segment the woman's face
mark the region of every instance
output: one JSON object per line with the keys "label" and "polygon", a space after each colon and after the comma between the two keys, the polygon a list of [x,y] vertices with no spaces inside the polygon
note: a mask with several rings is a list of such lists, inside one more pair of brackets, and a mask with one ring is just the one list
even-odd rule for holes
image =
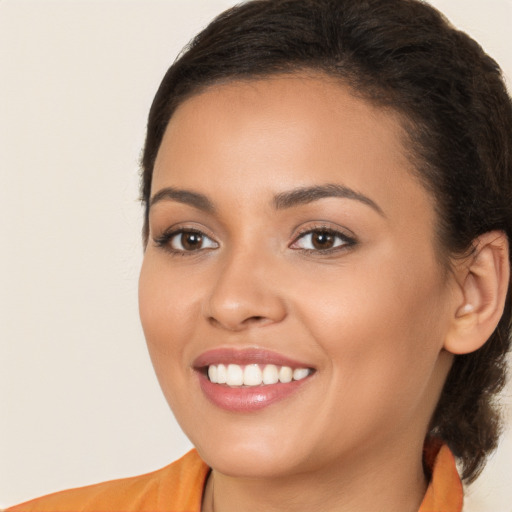
{"label": "woman's face", "polygon": [[225,474],[244,476],[278,476],[356,460],[419,450],[452,358],[442,348],[453,311],[454,285],[441,269],[434,247],[435,215],[431,197],[414,177],[402,144],[402,132],[396,115],[355,98],[341,85],[322,77],[281,76],[263,80],[239,81],[212,87],[182,103],[171,119],[155,162],[149,220],[150,233],[140,277],[140,312],[149,350],[161,387],[180,424],[206,462]]}

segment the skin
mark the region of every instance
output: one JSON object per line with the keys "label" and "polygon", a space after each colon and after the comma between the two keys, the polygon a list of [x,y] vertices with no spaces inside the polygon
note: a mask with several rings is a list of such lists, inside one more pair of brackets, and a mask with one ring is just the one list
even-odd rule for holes
{"label": "skin", "polygon": [[[168,186],[207,195],[214,212],[166,197],[150,208],[150,234],[140,277],[140,313],[150,353],[161,387],[180,425],[213,470],[206,487],[203,510],[221,512],[238,510],[323,511],[418,511],[426,486],[420,454],[429,422],[453,358],[443,347],[462,294],[452,274],[442,270],[434,243],[435,219],[433,200],[413,174],[402,143],[404,139],[398,116],[352,96],[345,87],[321,76],[279,76],[274,78],[217,85],[185,101],[171,118],[155,163],[152,196]],[[192,363],[204,351],[221,347],[259,347],[305,362],[316,371],[295,395],[251,414],[225,411],[210,403],[202,393]],[[372,200],[377,208],[355,198],[326,197],[302,204],[275,209],[275,195],[296,189],[327,184],[342,185]],[[178,236],[162,245],[154,242],[172,227],[203,231],[205,243],[195,250],[177,251]],[[352,245],[336,237],[337,248],[328,253],[315,250],[305,230],[328,228],[356,239]]]}

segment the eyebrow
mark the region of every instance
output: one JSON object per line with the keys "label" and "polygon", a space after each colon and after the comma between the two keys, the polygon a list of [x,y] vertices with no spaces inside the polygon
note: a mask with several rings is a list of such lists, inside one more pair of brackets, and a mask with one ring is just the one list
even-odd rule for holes
{"label": "eyebrow", "polygon": [[274,205],[276,209],[285,209],[310,203],[320,199],[332,197],[351,199],[356,200],[370,207],[382,216],[385,217],[383,210],[370,198],[348,187],[337,184],[327,184],[323,185],[297,188],[290,191],[280,193],[275,196],[274,201]]}
{"label": "eyebrow", "polygon": [[[370,198],[348,187],[337,184],[327,184],[323,185],[296,188],[290,191],[282,192],[276,195],[273,200],[274,206],[277,210],[285,209],[310,203],[320,199],[333,197],[351,199],[356,200],[370,207],[382,216],[385,217],[383,210]],[[210,213],[215,212],[215,207],[209,198],[203,194],[184,189],[179,189],[172,187],[167,187],[157,192],[150,200],[150,207],[157,203],[165,200],[178,202],[192,206],[200,210]]]}
{"label": "eyebrow", "polygon": [[192,206],[200,210],[211,213],[215,210],[213,203],[203,194],[184,189],[177,189],[173,187],[166,187],[157,192],[150,200],[150,207],[157,203],[165,200],[178,202]]}

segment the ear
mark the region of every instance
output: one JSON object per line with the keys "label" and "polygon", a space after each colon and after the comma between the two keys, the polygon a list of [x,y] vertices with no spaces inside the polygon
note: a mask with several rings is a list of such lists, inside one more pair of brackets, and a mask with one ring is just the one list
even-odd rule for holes
{"label": "ear", "polygon": [[506,234],[500,231],[493,231],[484,234],[474,240],[474,252],[462,261],[455,263],[455,272],[462,295],[458,293],[450,328],[445,339],[444,348],[453,354],[464,354],[472,352],[482,347],[494,331],[503,313],[506,298],[510,280],[509,248]]}

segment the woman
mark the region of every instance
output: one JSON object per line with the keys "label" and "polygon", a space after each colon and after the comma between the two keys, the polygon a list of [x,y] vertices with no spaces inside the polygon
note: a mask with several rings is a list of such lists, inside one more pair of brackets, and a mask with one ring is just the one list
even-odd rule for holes
{"label": "woman", "polygon": [[512,231],[512,109],[497,65],[470,38],[452,28],[434,9],[414,0],[281,0],[248,2],[221,15],[200,34],[167,72],[151,108],[143,160],[142,196],[146,209],[144,232],[145,255],[140,280],[140,313],[154,367],[165,395],[180,424],[197,449],[183,459],[150,475],[69,491],[24,504],[12,510],[196,510],[222,512],[234,510],[361,510],[460,511],[463,493],[452,456],[459,458],[463,479],[470,483],[482,468],[487,454],[495,448],[500,427],[492,399],[503,385],[510,334],[510,238]]}

